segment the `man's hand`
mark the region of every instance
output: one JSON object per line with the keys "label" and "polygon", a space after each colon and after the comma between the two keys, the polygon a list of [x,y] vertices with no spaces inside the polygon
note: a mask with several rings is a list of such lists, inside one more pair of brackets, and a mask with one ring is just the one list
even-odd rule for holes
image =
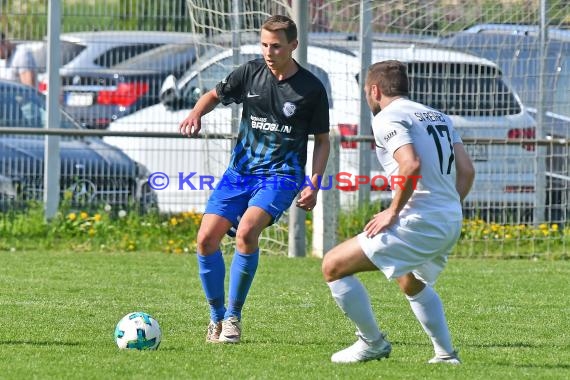
{"label": "man's hand", "polygon": [[367,224],[364,229],[368,238],[372,238],[382,231],[396,222],[398,215],[397,213],[390,209],[386,209],[374,215],[374,216]]}
{"label": "man's hand", "polygon": [[296,206],[307,211],[313,210],[316,204],[317,200],[317,195],[318,191],[309,187],[306,187],[301,191],[299,199],[296,202]]}
{"label": "man's hand", "polygon": [[201,129],[201,121],[200,117],[195,116],[194,112],[190,112],[190,114],[180,123],[179,128],[179,132],[183,135],[190,137],[196,137]]}

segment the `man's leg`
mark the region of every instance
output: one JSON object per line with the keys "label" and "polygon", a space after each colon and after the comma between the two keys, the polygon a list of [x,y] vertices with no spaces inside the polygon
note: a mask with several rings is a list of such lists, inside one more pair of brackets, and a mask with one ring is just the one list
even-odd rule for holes
{"label": "man's leg", "polygon": [[363,361],[387,357],[391,351],[391,344],[386,341],[378,326],[373,313],[368,295],[363,285],[353,274],[360,272],[379,270],[365,255],[355,237],[335,247],[324,256],[322,267],[322,272],[334,298],[338,305],[348,318],[352,320],[357,327],[359,339],[356,343],[344,350],[335,353],[331,358],[332,362],[345,363]]}
{"label": "man's leg", "polygon": [[225,296],[224,291],[225,266],[222,254],[219,248],[220,240],[232,224],[228,220],[220,216],[213,214],[204,214],[197,239],[197,255],[199,274],[201,282],[205,295],[210,307],[210,322],[206,339],[209,342],[217,342],[221,331],[221,322],[226,311],[224,303]]}
{"label": "man's leg", "polygon": [[456,358],[456,354],[453,348],[442,302],[436,291],[430,286],[417,279],[411,272],[397,279],[401,289],[405,294],[410,303],[411,309],[425,331],[431,339],[437,358]]}
{"label": "man's leg", "polygon": [[228,308],[225,314],[223,330],[219,340],[223,342],[234,343],[239,342],[241,337],[241,312],[255,275],[259,259],[259,249],[258,245],[259,237],[263,229],[271,222],[272,218],[269,214],[262,209],[254,206],[247,209],[239,223],[236,234],[236,250],[232,262],[230,270],[230,276]]}

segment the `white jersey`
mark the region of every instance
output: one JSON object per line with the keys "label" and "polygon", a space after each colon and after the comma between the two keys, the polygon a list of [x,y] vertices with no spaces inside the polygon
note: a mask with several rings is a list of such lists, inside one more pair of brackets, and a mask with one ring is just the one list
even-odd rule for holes
{"label": "white jersey", "polygon": [[31,52],[24,48],[18,46],[14,51],[11,57],[4,61],[4,65],[2,67],[0,64],[0,79],[3,79],[20,82],[20,74],[26,71],[35,71],[37,67],[33,56]]}
{"label": "white jersey", "polygon": [[455,185],[456,174],[453,150],[453,144],[462,142],[449,117],[441,112],[406,98],[399,98],[392,102],[373,118],[373,132],[375,137],[377,157],[385,171],[388,179],[398,177],[399,166],[393,156],[397,149],[406,144],[413,144],[421,164],[420,178],[411,197],[399,216],[415,215],[423,219],[430,218],[437,220],[453,221],[462,219],[462,214],[460,198]]}

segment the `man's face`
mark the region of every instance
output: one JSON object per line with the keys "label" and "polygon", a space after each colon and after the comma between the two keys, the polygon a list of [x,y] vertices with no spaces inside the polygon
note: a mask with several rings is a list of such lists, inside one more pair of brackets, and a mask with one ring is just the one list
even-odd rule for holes
{"label": "man's face", "polygon": [[374,115],[378,114],[381,110],[379,103],[376,99],[376,94],[377,96],[378,87],[374,85],[372,87],[371,85],[367,83],[364,88],[365,93],[367,102],[371,111]]}
{"label": "man's face", "polygon": [[288,42],[284,30],[273,32],[262,29],[261,32],[261,44],[263,57],[268,67],[273,71],[281,71],[286,68],[292,56],[292,53],[296,48],[299,41],[295,40]]}

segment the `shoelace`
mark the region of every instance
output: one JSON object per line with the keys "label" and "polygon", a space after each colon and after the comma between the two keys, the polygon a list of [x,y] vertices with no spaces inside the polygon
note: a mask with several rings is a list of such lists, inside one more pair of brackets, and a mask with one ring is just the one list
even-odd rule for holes
{"label": "shoelace", "polygon": [[208,327],[208,334],[210,335],[215,333],[218,329],[218,324],[214,323],[210,323]]}
{"label": "shoelace", "polygon": [[237,325],[238,321],[234,320],[228,320],[226,324],[225,322],[223,325],[223,334],[227,336],[227,335],[231,335],[236,334],[238,329]]}

